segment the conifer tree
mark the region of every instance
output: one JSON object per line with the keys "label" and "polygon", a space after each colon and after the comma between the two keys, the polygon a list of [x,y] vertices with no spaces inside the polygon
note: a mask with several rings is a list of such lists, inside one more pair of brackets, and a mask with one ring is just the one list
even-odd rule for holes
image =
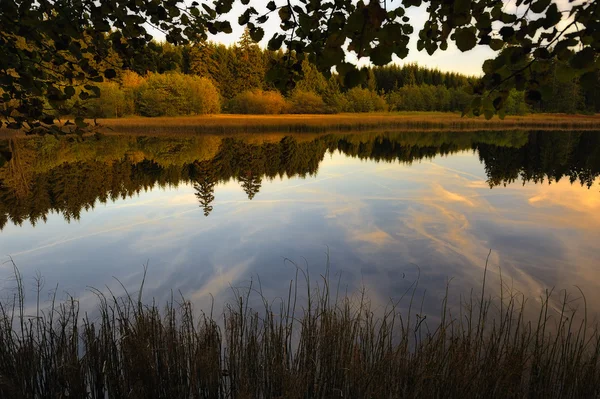
{"label": "conifer tree", "polygon": [[215,198],[214,193],[217,179],[210,161],[197,162],[199,177],[194,185],[196,192],[195,194],[206,217],[212,212],[213,208],[212,203]]}
{"label": "conifer tree", "polygon": [[241,92],[253,89],[262,88],[265,77],[265,65],[261,50],[257,43],[251,38],[249,29],[245,29],[238,43],[234,48],[234,66],[236,86],[236,91]]}
{"label": "conifer tree", "polygon": [[377,91],[377,82],[372,68],[368,68],[368,74],[366,84],[366,88],[370,90],[371,91]]}
{"label": "conifer tree", "polygon": [[215,80],[219,66],[215,58],[215,45],[204,40],[191,45],[189,52],[189,73]]}
{"label": "conifer tree", "polygon": [[217,68],[214,77],[215,82],[222,96],[227,99],[230,99],[234,97],[238,94],[235,76],[233,69],[234,61],[233,51],[232,48],[221,44],[216,46],[214,50],[214,57]]}

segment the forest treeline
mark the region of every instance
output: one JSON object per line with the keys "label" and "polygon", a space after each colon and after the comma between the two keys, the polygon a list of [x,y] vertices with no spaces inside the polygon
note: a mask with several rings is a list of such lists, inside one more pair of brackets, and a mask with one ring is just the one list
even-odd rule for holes
{"label": "forest treeline", "polygon": [[[280,50],[276,52],[263,49],[245,32],[237,43],[231,46],[210,42],[176,47],[168,43],[151,42],[132,69],[138,71],[116,69],[117,75],[113,80],[99,83],[101,97],[83,100],[76,96],[56,113],[95,118],[109,118],[133,115],[150,116],[174,116],[198,114],[230,113],[253,114],[365,112],[382,111],[462,111],[472,101],[471,88],[477,82],[477,78],[428,68],[413,64],[366,68],[362,71],[368,77],[360,87],[346,88],[335,73],[328,79],[306,60],[296,73],[300,75],[299,81],[282,92],[276,89],[272,82],[279,69],[275,66],[287,63],[293,55]],[[583,86],[574,78],[566,84],[556,80],[552,88],[553,96],[546,101],[532,106],[526,103],[522,92],[512,90],[506,103],[506,114],[523,115],[531,112],[592,113],[600,111],[600,82],[594,87]],[[119,58],[115,55],[105,63],[119,65]],[[561,70],[557,62],[556,69]]]}
{"label": "forest treeline", "polygon": [[589,188],[600,174],[600,136],[594,132],[490,132],[450,132],[430,133],[406,132],[379,134],[334,134],[314,136],[300,135],[296,136],[282,135],[264,137],[262,141],[249,141],[248,137],[193,136],[189,137],[92,136],[72,138],[50,136],[0,141],[0,230],[9,222],[19,225],[27,220],[34,224],[44,220],[50,212],[62,213],[66,220],[78,219],[83,211],[93,208],[96,204],[123,199],[153,188],[193,184],[199,204],[207,216],[212,212],[216,185],[233,179],[239,183],[250,200],[258,194],[263,180],[296,176],[305,177],[315,175],[327,151],[339,151],[349,156],[378,161],[407,163],[468,150],[476,151],[485,167],[490,188],[518,181],[538,183],[566,178]]}

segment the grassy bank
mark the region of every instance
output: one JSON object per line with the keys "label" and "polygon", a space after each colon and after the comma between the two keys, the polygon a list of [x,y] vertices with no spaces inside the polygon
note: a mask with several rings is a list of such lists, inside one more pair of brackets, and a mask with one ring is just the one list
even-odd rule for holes
{"label": "grassy bank", "polygon": [[[600,395],[600,337],[596,325],[588,325],[584,313],[579,323],[572,299],[565,295],[562,307],[550,305],[549,294],[538,303],[539,316],[531,323],[525,316],[525,298],[504,292],[500,297],[490,298],[484,289],[463,299],[461,308],[451,310],[446,307],[447,298],[441,304],[440,321],[432,323],[418,310],[420,298],[415,298],[416,283],[382,311],[372,309],[365,295],[345,296],[326,275],[315,284],[306,279],[308,295],[298,288],[298,274],[286,299],[272,302],[260,296],[260,286],[256,285],[246,292],[234,291],[236,299],[227,305],[221,317],[193,311],[190,303],[181,298],[162,308],[154,303],[142,305],[142,293],[119,297],[95,291],[99,302],[99,316],[80,315],[77,301],[73,299],[60,303],[53,301],[50,309],[30,315],[25,312],[23,288],[20,284],[13,302],[3,302],[0,311],[0,396],[5,398],[58,397],[125,398],[389,398],[412,397],[487,398],[591,398]],[[258,295],[265,305],[259,311],[249,307],[250,295]]]}
{"label": "grassy bank", "polygon": [[[176,117],[129,117],[114,119],[98,119],[97,131],[108,134],[150,135],[175,134],[280,133],[312,133],[335,132],[398,130],[423,131],[458,130],[462,131],[491,130],[538,129],[551,130],[587,130],[600,129],[600,115],[540,114],[533,114],[526,116],[508,116],[503,120],[496,117],[490,120],[480,117],[461,117],[460,113],[440,112],[395,112],[393,113],[352,113],[325,115],[240,115],[226,114]],[[0,128],[0,137],[9,137],[22,136],[23,132]]]}
{"label": "grassy bank", "polygon": [[403,112],[401,113],[367,113],[324,115],[222,115],[204,116],[147,118],[139,117],[99,120],[100,124],[110,131],[129,134],[153,134],[182,132],[187,133],[200,133],[305,132],[356,131],[384,129],[505,129],[528,128],[567,129],[581,129],[600,128],[600,115],[533,114],[528,116],[512,116],[501,120],[497,118],[486,120],[482,117],[478,118],[467,118],[455,113],[427,112]]}

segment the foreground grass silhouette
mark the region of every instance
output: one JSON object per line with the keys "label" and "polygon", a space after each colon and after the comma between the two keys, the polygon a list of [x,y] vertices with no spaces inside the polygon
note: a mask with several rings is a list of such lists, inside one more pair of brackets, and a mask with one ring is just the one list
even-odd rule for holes
{"label": "foreground grass silhouette", "polygon": [[[561,309],[550,306],[550,293],[539,304],[539,317],[533,322],[527,321],[523,296],[505,293],[494,299],[485,293],[485,274],[480,293],[470,295],[459,309],[449,310],[446,298],[441,305],[440,321],[432,328],[416,310],[416,281],[402,298],[408,305],[402,311],[399,302],[391,303],[378,317],[363,294],[351,297],[332,287],[327,273],[315,284],[304,274],[308,292],[298,293],[298,278],[303,279],[300,268],[290,286],[289,296],[275,305],[262,296],[256,287],[236,294],[238,300],[226,306],[222,318],[203,313],[196,314],[187,300],[170,301],[163,310],[154,303],[143,305],[141,295],[143,284],[137,297],[106,295],[97,290],[100,317],[81,316],[75,298],[59,303],[53,301],[49,309],[27,317],[24,307],[25,299],[20,275],[15,267],[18,286],[13,303],[2,303],[0,310],[0,398],[403,398],[407,397],[484,398],[590,398],[600,396],[600,336],[596,325],[588,326],[584,310],[579,322],[566,294]],[[260,311],[249,308],[250,295],[258,295],[265,305]],[[306,302],[300,299],[300,294],[308,294]]]}

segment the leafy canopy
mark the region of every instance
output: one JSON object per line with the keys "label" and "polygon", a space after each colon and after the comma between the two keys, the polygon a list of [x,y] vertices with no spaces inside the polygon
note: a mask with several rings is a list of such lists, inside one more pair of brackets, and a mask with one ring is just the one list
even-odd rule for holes
{"label": "leafy canopy", "polygon": [[[418,32],[417,48],[430,54],[447,49],[451,41],[462,51],[468,51],[479,45],[488,46],[498,54],[483,64],[484,77],[472,88],[476,98],[471,105],[472,112],[490,117],[497,113],[501,116],[511,88],[525,90],[527,102],[533,103],[548,95],[550,79],[592,79],[599,64],[597,55],[600,48],[600,10],[598,1],[570,2],[565,10],[552,0],[517,0],[509,5],[500,0],[372,0],[368,2],[351,0],[212,0],[188,2],[179,0],[1,0],[0,5],[0,109],[4,125],[10,128],[56,129],[50,109],[58,109],[64,102],[77,94],[82,100],[100,95],[96,83],[116,77],[118,69],[129,69],[139,64],[143,49],[152,39],[148,26],[164,32],[167,41],[176,45],[205,40],[208,33],[232,32],[230,12],[236,4],[237,23],[247,27],[252,40],[259,41],[266,35],[262,26],[271,18],[278,18],[279,28],[268,41],[270,51],[284,47],[296,54],[285,66],[271,70],[268,77],[279,86],[293,85],[305,59],[311,60],[327,76],[334,67],[349,88],[366,79],[365,73],[346,61],[346,52],[352,52],[359,58],[368,57],[375,66],[389,63],[394,55],[404,59],[408,54],[408,43],[415,28],[406,12],[411,7],[427,6],[428,19]],[[557,58],[563,66],[554,74],[551,65]],[[87,126],[82,119],[75,119],[77,129]]]}

